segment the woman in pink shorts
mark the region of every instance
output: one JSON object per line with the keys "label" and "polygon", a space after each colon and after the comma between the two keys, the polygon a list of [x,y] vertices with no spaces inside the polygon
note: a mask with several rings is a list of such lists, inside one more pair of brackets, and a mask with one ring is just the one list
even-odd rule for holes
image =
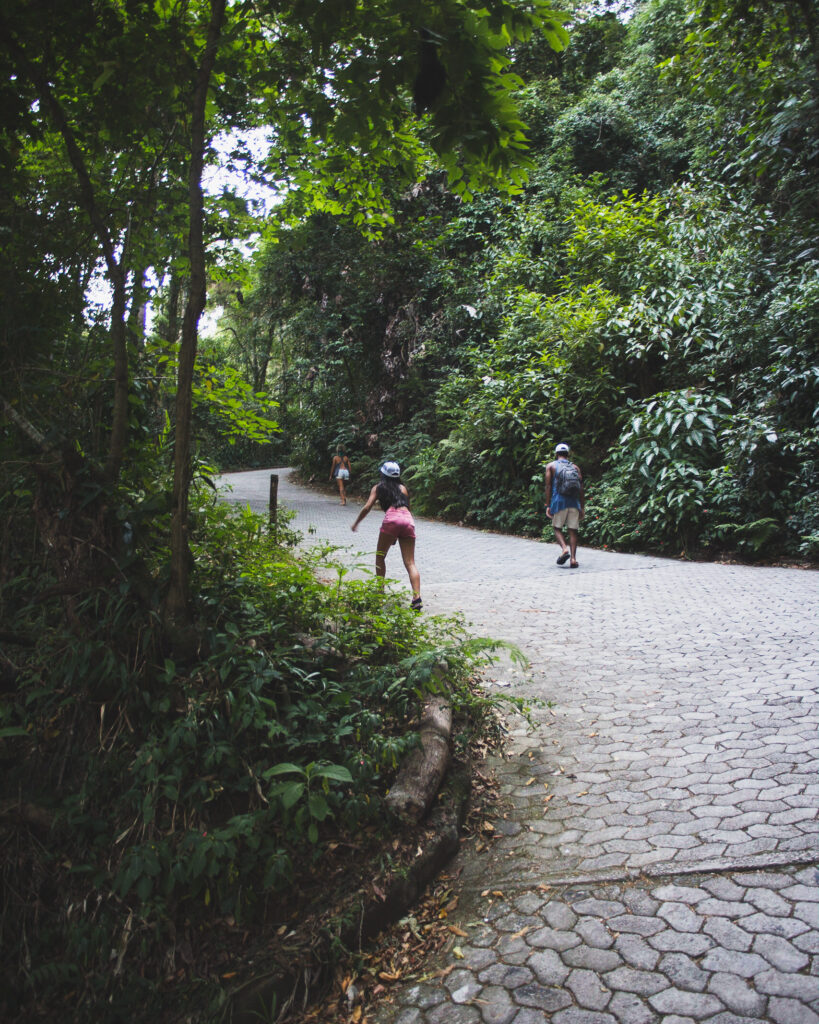
{"label": "woman in pink shorts", "polygon": [[420,612],[422,607],[420,588],[420,577],[414,558],[416,536],[414,522],[409,506],[409,496],[407,488],[400,480],[400,468],[397,463],[389,461],[380,466],[380,480],[372,489],[366,502],[351,528],[355,532],[359,524],[378,500],[385,514],[379,535],[376,556],[376,575],[383,578],[386,574],[385,558],[389,548],[398,540],[404,564],[408,574],[413,594],[411,605],[413,610]]}

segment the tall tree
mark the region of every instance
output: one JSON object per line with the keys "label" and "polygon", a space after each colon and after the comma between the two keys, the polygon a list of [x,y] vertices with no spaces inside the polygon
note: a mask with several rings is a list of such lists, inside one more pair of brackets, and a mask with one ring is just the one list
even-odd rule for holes
{"label": "tall tree", "polygon": [[318,0],[255,3],[214,0],[146,5],[123,0],[107,0],[79,12],[65,0],[48,5],[48,20],[36,6],[16,0],[3,14],[1,50],[13,74],[37,97],[26,122],[14,122],[15,143],[22,154],[45,134],[58,140],[74,181],[72,201],[82,210],[96,245],[88,253],[102,261],[111,290],[109,329],[113,400],[105,462],[109,481],[117,479],[128,444],[129,409],[135,398],[130,381],[131,325],[138,325],[146,270],[163,271],[180,240],[180,210],[186,211],[187,300],[183,317],[176,399],[171,574],[164,606],[168,623],[179,636],[188,618],[187,494],[191,476],[191,391],[199,322],[205,299],[207,260],[203,231],[202,170],[220,131],[268,124],[274,142],[266,172],[284,182],[299,182],[312,203],[329,212],[350,211],[364,228],[374,233],[390,219],[388,188],[398,176],[409,179],[434,159],[444,161],[453,189],[467,197],[475,187],[494,181],[517,187],[522,180],[526,141],[511,95],[519,80],[509,73],[508,45],[541,29],[556,49],[566,44],[558,15],[542,0],[521,8],[511,0],[448,0],[444,3],[379,0],[364,6],[350,0],[329,5]]}

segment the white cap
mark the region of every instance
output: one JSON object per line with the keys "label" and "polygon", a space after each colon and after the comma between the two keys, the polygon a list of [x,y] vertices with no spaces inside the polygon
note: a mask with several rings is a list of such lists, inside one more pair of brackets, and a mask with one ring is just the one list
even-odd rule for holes
{"label": "white cap", "polygon": [[380,473],[388,477],[395,478],[400,478],[400,468],[397,462],[392,461],[388,461],[380,466]]}
{"label": "white cap", "polygon": [[555,453],[569,453],[570,449],[568,444],[562,442],[557,445],[555,449]]}

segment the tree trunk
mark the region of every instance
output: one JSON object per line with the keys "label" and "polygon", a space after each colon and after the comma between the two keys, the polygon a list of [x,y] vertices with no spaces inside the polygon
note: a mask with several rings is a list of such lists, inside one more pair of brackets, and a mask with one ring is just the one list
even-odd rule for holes
{"label": "tree trunk", "polygon": [[175,415],[174,473],[171,536],[170,584],[164,607],[164,623],[170,639],[179,647],[187,648],[190,636],[189,578],[191,557],[188,540],[188,503],[191,471],[192,386],[198,339],[198,323],[206,301],[206,271],[203,229],[203,196],[201,183],[205,146],[205,112],[207,97],[225,12],[226,0],[212,0],[206,45],[198,70],[191,105],[191,131],[189,193],[189,234],[188,239],[190,276],[187,300],[184,311],[180,346]]}

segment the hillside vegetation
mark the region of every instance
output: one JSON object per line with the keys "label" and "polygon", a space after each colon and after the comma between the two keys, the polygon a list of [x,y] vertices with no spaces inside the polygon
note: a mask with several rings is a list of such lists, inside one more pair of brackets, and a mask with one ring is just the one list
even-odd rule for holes
{"label": "hillside vegetation", "polygon": [[345,445],[365,482],[383,456],[400,460],[422,511],[483,527],[537,535],[543,530],[542,476],[556,441],[569,440],[589,482],[585,541],[618,549],[812,559],[819,553],[817,484],[819,364],[819,118],[816,13],[812,5],[650,0],[624,22],[601,5],[585,5],[565,53],[556,54],[537,37],[515,49],[513,66],[531,144],[529,180],[516,197],[486,191],[465,204],[438,173],[393,191],[394,221],[375,239],[363,237],[351,220],[323,213],[305,217],[299,196],[288,200],[262,231],[263,244],[245,269],[240,292],[228,287],[215,353],[249,373],[264,352],[265,382],[280,403],[281,457],[293,458],[306,474],[322,473],[337,442]]}

